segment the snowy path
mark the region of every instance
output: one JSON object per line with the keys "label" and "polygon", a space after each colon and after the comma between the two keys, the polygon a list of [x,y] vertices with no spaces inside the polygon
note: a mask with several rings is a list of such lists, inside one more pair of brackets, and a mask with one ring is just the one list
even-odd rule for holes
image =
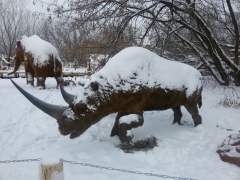
{"label": "snowy path", "polygon": [[[216,105],[224,95],[220,88],[216,88],[212,91],[208,89],[204,89],[203,96],[203,105],[200,111],[204,124],[194,128],[191,117],[186,110],[182,108],[183,116],[182,121],[192,125],[188,126],[171,125],[173,117],[172,110],[157,112],[148,112],[144,113],[145,122],[142,127],[132,130],[135,140],[146,138],[152,135],[158,139],[158,146],[152,150],[147,152],[136,152],[132,154],[125,153],[121,150],[115,147],[121,141],[116,137],[109,137],[112,126],[114,122],[115,114],[109,115],[87,130],[83,135],[76,139],[72,140],[59,134],[57,124],[54,119],[43,113],[26,100],[13,86],[9,79],[0,79],[0,145],[1,149],[0,160],[14,160],[42,158],[52,156],[61,158],[72,161],[122,169],[181,177],[206,180],[236,180],[240,179],[240,171],[239,167],[226,163],[222,162],[216,152],[218,145],[229,135],[235,133],[215,127],[219,125],[222,127],[240,130],[240,109],[226,108]],[[157,179],[166,179],[160,178],[133,174],[94,168],[64,163],[65,180],[92,179],[110,180],[114,179],[119,180],[125,179],[129,180],[136,179],[142,180]],[[30,180],[38,178],[39,162],[25,162],[21,163],[0,163],[0,180]],[[66,105],[60,94],[59,90],[54,88],[56,84],[54,79],[48,78],[46,85],[48,90],[39,90],[35,87],[30,87],[25,84],[25,78],[13,79],[26,90],[41,99],[47,102],[62,105]],[[72,89],[69,86],[66,91],[74,93],[78,88]]]}

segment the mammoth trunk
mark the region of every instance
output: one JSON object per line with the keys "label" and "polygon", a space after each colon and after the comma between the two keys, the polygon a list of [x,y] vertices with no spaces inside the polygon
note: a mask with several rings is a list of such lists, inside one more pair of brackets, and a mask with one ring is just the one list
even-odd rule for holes
{"label": "mammoth trunk", "polygon": [[13,72],[7,74],[10,75],[16,72],[19,68],[21,64],[21,63],[20,59],[15,56],[14,60],[15,60],[14,68]]}

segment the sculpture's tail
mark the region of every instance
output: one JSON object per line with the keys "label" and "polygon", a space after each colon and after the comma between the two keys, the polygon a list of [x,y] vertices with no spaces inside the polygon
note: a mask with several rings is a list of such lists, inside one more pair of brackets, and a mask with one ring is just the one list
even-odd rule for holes
{"label": "sculpture's tail", "polygon": [[200,93],[198,101],[198,107],[201,108],[202,104],[202,95]]}

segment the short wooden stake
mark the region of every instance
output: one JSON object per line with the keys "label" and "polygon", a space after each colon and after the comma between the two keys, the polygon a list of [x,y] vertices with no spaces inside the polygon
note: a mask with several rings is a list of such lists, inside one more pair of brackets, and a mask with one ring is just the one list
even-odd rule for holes
{"label": "short wooden stake", "polygon": [[19,78],[19,74],[18,73],[14,73],[14,78]]}
{"label": "short wooden stake", "polygon": [[41,161],[40,168],[40,176],[39,180],[64,180],[63,164],[64,163],[59,160],[50,159],[48,158],[49,159],[44,159]]}

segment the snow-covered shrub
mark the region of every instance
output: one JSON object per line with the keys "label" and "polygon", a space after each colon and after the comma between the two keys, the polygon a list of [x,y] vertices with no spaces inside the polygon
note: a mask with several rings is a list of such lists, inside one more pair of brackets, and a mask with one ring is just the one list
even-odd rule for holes
{"label": "snow-covered shrub", "polygon": [[223,93],[223,98],[220,100],[219,105],[226,107],[229,107],[240,108],[240,88],[235,86],[232,84],[228,86],[221,86],[213,77],[209,76],[203,76],[203,82],[202,80],[203,88],[203,92],[205,88],[206,89],[213,91],[219,91]]}
{"label": "snow-covered shrub", "polygon": [[236,87],[226,87],[224,90],[224,98],[220,101],[220,105],[224,106],[225,107],[229,107],[240,108],[240,89]]}
{"label": "snow-covered shrub", "polygon": [[202,81],[202,83],[205,90],[205,88],[208,89],[214,89],[220,86],[218,82],[211,76],[203,76]]}

